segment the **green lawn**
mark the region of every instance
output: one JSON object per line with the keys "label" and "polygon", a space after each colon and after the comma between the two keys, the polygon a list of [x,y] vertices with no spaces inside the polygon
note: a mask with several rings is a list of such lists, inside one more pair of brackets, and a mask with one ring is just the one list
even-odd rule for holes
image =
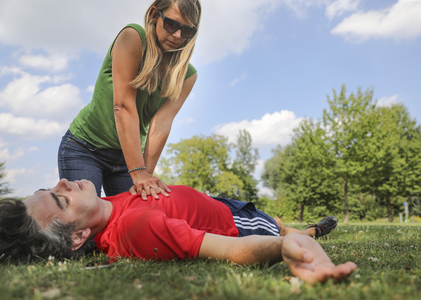
{"label": "green lawn", "polygon": [[235,266],[224,262],[200,261],[163,262],[159,263],[137,261],[125,259],[105,268],[84,269],[91,264],[102,265],[106,260],[103,256],[77,261],[68,261],[64,263],[53,261],[27,266],[0,265],[0,299],[183,299],[368,299],[372,300],[377,299],[421,299],[421,223],[407,226],[391,225],[374,225],[374,223],[363,224],[340,226],[326,238],[319,241],[334,263],[338,264],[350,260],[358,264],[358,269],[346,280],[340,283],[329,282],[313,286],[301,285],[290,278],[291,274],[283,263],[267,268]]}

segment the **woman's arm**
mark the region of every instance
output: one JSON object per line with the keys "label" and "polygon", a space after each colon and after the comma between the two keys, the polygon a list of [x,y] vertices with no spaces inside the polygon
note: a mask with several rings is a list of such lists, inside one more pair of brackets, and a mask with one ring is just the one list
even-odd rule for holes
{"label": "woman's arm", "polygon": [[196,73],[184,81],[183,87],[180,95],[178,99],[172,101],[167,99],[154,116],[151,121],[144,151],[144,160],[145,158],[148,173],[153,174],[154,170],[165,145],[171,129],[173,121],[179,111],[190,93],[197,79],[197,73]]}
{"label": "woman's arm", "polygon": [[[142,153],[141,142],[139,127],[139,119],[136,104],[136,99],[137,91],[130,83],[138,74],[141,63],[143,50],[141,39],[137,31],[133,28],[125,28],[119,35],[116,40],[111,53],[112,59],[112,73],[114,93],[114,113],[118,135],[127,166],[129,170],[140,167],[146,167]],[[156,177],[145,170],[137,170],[130,173],[130,174],[139,194],[142,192],[145,187],[153,187],[160,193],[158,186],[165,188],[165,185]],[[163,194],[168,196],[164,190]]]}

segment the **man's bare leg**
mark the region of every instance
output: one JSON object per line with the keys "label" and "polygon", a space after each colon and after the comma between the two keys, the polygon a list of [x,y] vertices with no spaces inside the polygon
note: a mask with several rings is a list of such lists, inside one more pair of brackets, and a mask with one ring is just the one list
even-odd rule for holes
{"label": "man's bare leg", "polygon": [[297,228],[288,227],[283,224],[281,220],[277,215],[274,219],[277,224],[280,228],[280,235],[283,236],[284,236],[290,233],[297,233],[302,235],[306,235],[312,237],[314,237],[316,234],[316,228],[314,228],[314,227],[302,230],[296,229]]}

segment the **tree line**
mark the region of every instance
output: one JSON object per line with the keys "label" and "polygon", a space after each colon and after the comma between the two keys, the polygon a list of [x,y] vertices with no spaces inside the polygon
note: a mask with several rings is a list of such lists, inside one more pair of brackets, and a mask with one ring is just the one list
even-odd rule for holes
{"label": "tree line", "polygon": [[[159,166],[159,176],[168,184],[186,184],[210,195],[254,202],[257,207],[272,215],[277,215],[293,220],[313,219],[331,214],[342,217],[346,223],[351,219],[358,220],[371,220],[388,217],[389,221],[403,209],[402,205],[404,201],[420,205],[421,181],[421,129],[402,104],[395,104],[389,107],[378,107],[373,101],[373,90],[359,91],[348,95],[344,84],[339,93],[333,90],[333,96],[327,98],[329,108],[324,110],[321,120],[304,119],[294,131],[291,143],[284,147],[279,146],[273,149],[273,156],[265,162],[265,167],[262,176],[263,185],[272,189],[276,197],[275,201],[257,195],[257,181],[252,176],[259,157],[257,149],[252,147],[252,140],[248,131],[240,130],[235,143],[229,143],[226,137],[214,134],[209,136],[198,135],[168,146],[167,153],[170,157],[161,159]],[[235,148],[235,158],[231,161],[230,154]]]}
{"label": "tree line", "polygon": [[350,218],[371,220],[387,216],[389,221],[393,222],[393,216],[404,209],[401,204],[405,201],[418,203],[421,190],[421,129],[402,104],[395,104],[389,107],[378,107],[372,100],[373,90],[358,91],[347,96],[345,84],[338,93],[333,89],[333,98],[328,97],[329,108],[324,110],[322,119],[316,121],[309,119],[303,121],[294,131],[291,144],[283,148],[279,147],[274,150],[274,155],[265,164],[265,170],[262,176],[265,185],[274,189],[279,197],[283,197],[284,206],[296,207],[296,217],[301,221],[306,210],[312,215],[337,214],[343,214],[344,222],[348,222]]}
{"label": "tree line", "polygon": [[[258,191],[257,186],[258,182],[252,175],[255,169],[259,156],[257,148],[252,148],[252,141],[250,133],[246,130],[240,130],[237,136],[236,143],[229,143],[227,137],[221,135],[213,134],[209,136],[197,135],[189,139],[183,139],[177,143],[170,143],[167,147],[167,151],[168,157],[162,157],[159,162],[157,172],[159,177],[168,184],[180,184],[190,186],[209,195],[247,201],[258,202]],[[232,160],[229,153],[235,149],[235,158]]]}
{"label": "tree line", "polygon": [[[190,186],[209,195],[253,202],[260,209],[273,216],[277,215],[290,220],[314,219],[328,215],[337,215],[347,222],[351,220],[372,220],[386,217],[391,221],[403,208],[403,201],[416,205],[413,214],[419,214],[421,190],[421,127],[410,116],[406,108],[401,104],[395,104],[389,107],[379,107],[372,101],[373,89],[364,90],[358,89],[356,93],[347,94],[344,84],[339,93],[333,90],[333,97],[327,97],[328,106],[320,120],[304,119],[294,131],[291,142],[285,147],[278,146],[272,150],[273,156],[266,161],[262,178],[263,185],[273,190],[276,200],[258,196],[258,181],[253,176],[259,157],[258,149],[252,146],[252,138],[247,130],[240,130],[235,143],[229,143],[227,137],[214,134],[209,136],[199,135],[167,145],[167,156],[160,159],[156,174],[167,184],[181,184]],[[6,183],[0,183],[0,195],[10,193]],[[0,181],[4,176],[4,163],[0,163]]]}
{"label": "tree line", "polygon": [[5,168],[5,162],[1,162],[0,165],[0,196],[5,195],[6,195],[12,192],[12,190],[8,188],[8,183],[4,181],[3,181],[6,175]]}

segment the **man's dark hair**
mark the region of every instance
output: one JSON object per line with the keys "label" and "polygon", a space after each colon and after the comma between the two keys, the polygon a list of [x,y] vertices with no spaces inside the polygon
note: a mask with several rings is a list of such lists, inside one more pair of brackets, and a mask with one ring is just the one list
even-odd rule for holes
{"label": "man's dark hair", "polygon": [[0,262],[16,262],[27,263],[43,259],[47,259],[51,256],[58,259],[72,258],[76,258],[84,254],[91,252],[95,249],[95,243],[92,238],[86,241],[83,246],[76,251],[71,251],[72,241],[72,234],[75,229],[75,223],[64,223],[59,220],[55,220],[46,228],[41,228],[30,215],[28,215],[26,206],[21,200],[10,198],[0,200]]}

